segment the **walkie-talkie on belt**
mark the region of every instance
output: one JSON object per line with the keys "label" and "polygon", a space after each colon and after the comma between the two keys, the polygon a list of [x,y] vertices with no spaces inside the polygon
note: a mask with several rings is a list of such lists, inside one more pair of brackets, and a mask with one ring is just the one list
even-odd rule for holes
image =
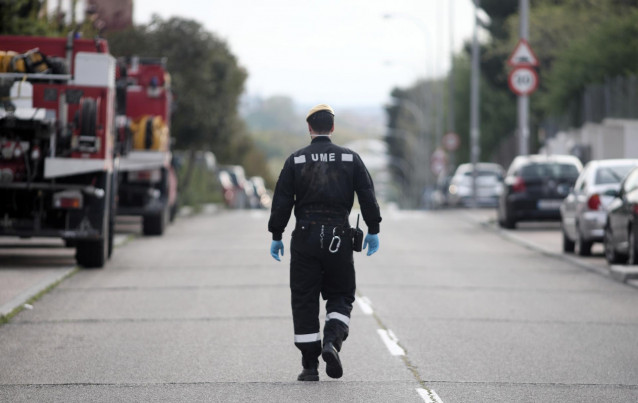
{"label": "walkie-talkie on belt", "polygon": [[363,232],[359,227],[359,214],[357,215],[357,219],[356,228],[354,229],[353,238],[353,251],[360,252],[362,251],[363,236]]}

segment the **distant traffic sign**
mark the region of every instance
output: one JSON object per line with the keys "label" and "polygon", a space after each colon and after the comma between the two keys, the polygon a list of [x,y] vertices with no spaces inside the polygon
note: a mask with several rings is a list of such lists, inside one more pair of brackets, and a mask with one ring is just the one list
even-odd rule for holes
{"label": "distant traffic sign", "polygon": [[534,92],[538,85],[538,76],[535,70],[529,67],[517,67],[511,71],[508,78],[508,83],[511,90],[516,94],[520,96],[525,96]]}
{"label": "distant traffic sign", "polygon": [[442,144],[445,150],[449,152],[453,152],[453,151],[457,150],[460,144],[460,140],[459,135],[453,132],[448,132],[443,136],[442,140]]}
{"label": "distant traffic sign", "polygon": [[538,66],[538,59],[531,48],[528,42],[524,39],[520,39],[517,45],[507,61],[507,65],[515,67],[524,66]]}
{"label": "distant traffic sign", "polygon": [[447,154],[441,149],[437,148],[433,153],[431,157],[430,166],[432,172],[437,175],[441,173],[445,168],[448,162]]}

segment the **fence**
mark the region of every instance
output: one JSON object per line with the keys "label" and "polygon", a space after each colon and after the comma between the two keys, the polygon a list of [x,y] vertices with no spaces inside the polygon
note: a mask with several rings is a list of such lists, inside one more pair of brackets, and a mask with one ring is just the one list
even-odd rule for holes
{"label": "fence", "polygon": [[588,123],[600,123],[606,118],[627,119],[638,119],[638,76],[632,76],[609,78],[604,83],[588,85],[579,99],[573,101],[569,107],[568,112],[560,116],[554,116],[546,119],[541,123],[540,128],[547,138],[554,137],[556,133],[576,127],[581,127]]}

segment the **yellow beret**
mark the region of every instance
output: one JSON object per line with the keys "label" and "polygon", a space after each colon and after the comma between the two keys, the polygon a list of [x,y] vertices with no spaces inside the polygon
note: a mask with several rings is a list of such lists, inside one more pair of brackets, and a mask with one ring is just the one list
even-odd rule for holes
{"label": "yellow beret", "polygon": [[329,105],[325,104],[319,104],[310,109],[306,117],[306,120],[311,116],[316,113],[320,111],[326,111],[333,115],[334,117],[334,112],[332,108]]}

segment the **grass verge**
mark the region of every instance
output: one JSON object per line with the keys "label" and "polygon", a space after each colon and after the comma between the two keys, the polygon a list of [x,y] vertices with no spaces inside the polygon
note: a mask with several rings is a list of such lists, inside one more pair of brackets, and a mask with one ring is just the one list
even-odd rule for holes
{"label": "grass verge", "polygon": [[54,282],[30,298],[23,304],[17,307],[9,313],[5,315],[0,315],[0,326],[1,326],[9,322],[12,318],[25,309],[25,304],[29,304],[31,305],[36,302],[46,294],[55,288],[63,281],[77,273],[81,269],[76,266],[75,268],[64,276]]}

